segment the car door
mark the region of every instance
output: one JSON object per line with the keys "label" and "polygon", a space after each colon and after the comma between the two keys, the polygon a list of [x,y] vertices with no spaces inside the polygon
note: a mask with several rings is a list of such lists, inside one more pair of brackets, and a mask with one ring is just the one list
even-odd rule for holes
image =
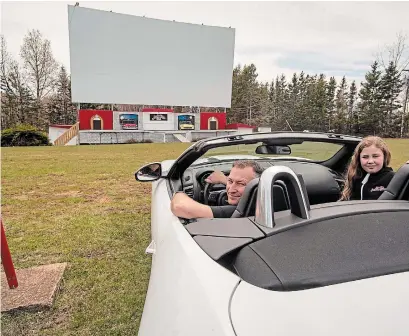
{"label": "car door", "polygon": [[149,284],[139,331],[139,336],[186,335],[227,335],[235,336],[234,332],[230,322],[229,309],[229,303],[232,294],[239,281],[238,277],[219,265],[202,250],[192,238],[178,218],[173,215],[170,209],[170,199],[167,189],[165,179],[157,182],[152,195],[152,235],[156,245],[152,253],[152,266]]}

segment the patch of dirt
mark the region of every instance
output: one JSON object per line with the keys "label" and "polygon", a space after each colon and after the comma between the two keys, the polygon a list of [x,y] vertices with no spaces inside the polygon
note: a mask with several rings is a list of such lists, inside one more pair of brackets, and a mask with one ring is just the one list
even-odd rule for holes
{"label": "patch of dirt", "polygon": [[105,204],[112,203],[112,199],[106,195],[106,193],[100,190],[87,190],[89,191],[83,193],[82,195],[84,199],[85,202],[88,202],[100,204]]}
{"label": "patch of dirt", "polygon": [[66,174],[63,172],[59,173],[49,173],[48,176],[57,176],[58,177],[63,176]]}
{"label": "patch of dirt", "polygon": [[112,257],[112,255],[109,251],[95,250],[93,251],[89,251],[85,253],[81,253],[80,256],[89,259],[104,259]]}
{"label": "patch of dirt", "polygon": [[98,203],[103,204],[109,203],[111,202],[110,198],[106,196],[103,196],[96,199],[97,204]]}
{"label": "patch of dirt", "polygon": [[55,311],[49,318],[45,320],[43,325],[41,329],[48,329],[52,328],[57,325],[68,325],[70,314],[68,308],[64,308],[59,311]]}
{"label": "patch of dirt", "polygon": [[52,308],[48,310],[36,311],[21,311],[17,310],[11,313],[2,313],[2,331],[1,335],[8,336],[15,336],[36,335],[40,334],[41,330],[54,329],[54,328],[63,329],[68,327],[70,320],[70,312],[68,307],[64,308]]}

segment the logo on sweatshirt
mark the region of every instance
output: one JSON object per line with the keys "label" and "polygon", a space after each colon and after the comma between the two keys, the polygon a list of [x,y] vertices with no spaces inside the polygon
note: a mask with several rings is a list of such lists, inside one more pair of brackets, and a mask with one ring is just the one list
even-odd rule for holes
{"label": "logo on sweatshirt", "polygon": [[385,187],[383,186],[378,186],[373,188],[369,191],[372,192],[377,191],[381,191],[385,190]]}

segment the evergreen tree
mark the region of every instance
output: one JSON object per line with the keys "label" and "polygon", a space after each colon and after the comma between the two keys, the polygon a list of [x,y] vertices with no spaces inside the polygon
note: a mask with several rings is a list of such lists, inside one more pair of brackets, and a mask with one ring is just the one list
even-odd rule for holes
{"label": "evergreen tree", "polygon": [[259,89],[258,91],[259,85],[257,79],[258,76],[256,67],[253,63],[248,66],[244,66],[241,74],[244,85],[244,89],[243,96],[245,104],[243,107],[245,107],[246,119],[245,123],[251,124],[253,123],[252,119],[257,117],[257,112],[260,107],[259,104]]}
{"label": "evergreen tree", "polygon": [[350,88],[348,96],[348,128],[347,132],[350,134],[354,134],[358,132],[357,131],[355,125],[359,124],[358,123],[358,120],[356,115],[355,112],[357,96],[357,88],[355,82],[354,80],[350,86]]}
{"label": "evergreen tree", "polygon": [[312,111],[313,115],[312,119],[312,123],[308,128],[316,131],[325,131],[326,125],[325,118],[326,120],[327,104],[327,98],[326,93],[327,85],[326,80],[324,74],[320,74],[319,78],[315,82],[312,100],[312,103],[314,107]]}
{"label": "evergreen tree", "polygon": [[384,120],[382,132],[384,136],[394,136],[390,133],[393,128],[391,128],[392,124],[395,124],[395,119],[399,118],[398,113],[398,109],[402,107],[399,97],[403,87],[403,81],[397,68],[395,63],[391,61],[386,69],[384,74],[381,80],[381,92],[383,103],[383,120]]}
{"label": "evergreen tree", "polygon": [[242,112],[242,110],[238,108],[244,105],[244,101],[242,93],[244,89],[241,76],[241,66],[239,63],[233,70],[232,85],[232,89],[231,108],[227,112],[226,118],[228,123],[236,123],[243,119],[244,119],[244,115],[240,112]]}
{"label": "evergreen tree", "polygon": [[271,125],[273,131],[277,131],[281,130],[288,129],[286,120],[287,108],[287,103],[289,94],[288,93],[288,86],[285,75],[283,73],[280,77],[276,76],[275,89],[275,101],[273,106],[274,114],[277,117]]}
{"label": "evergreen tree", "polygon": [[380,134],[384,122],[382,114],[382,110],[383,106],[381,88],[381,74],[377,60],[372,65],[370,71],[365,76],[365,82],[363,82],[359,94],[360,101],[358,105],[358,119],[359,117],[358,132],[363,135],[368,133],[373,135]]}
{"label": "evergreen tree", "polygon": [[346,133],[346,125],[348,113],[348,100],[347,83],[344,75],[341,81],[338,88],[336,96],[336,108],[334,124],[334,128],[337,133]]}
{"label": "evergreen tree", "polygon": [[299,86],[298,77],[296,73],[294,73],[291,81],[288,85],[288,93],[287,108],[286,119],[294,130],[299,129],[301,121],[300,120],[298,111],[299,105]]}
{"label": "evergreen tree", "polygon": [[305,81],[306,88],[305,97],[303,101],[303,109],[305,112],[305,114],[300,116],[302,119],[303,127],[296,129],[300,131],[306,129],[315,131],[317,129],[315,112],[316,108],[315,103],[315,99],[317,83],[317,75],[307,75]]}
{"label": "evergreen tree", "polygon": [[259,86],[258,99],[258,105],[257,112],[255,116],[255,120],[254,124],[262,126],[270,125],[271,119],[272,108],[272,104],[269,98],[270,90],[268,83],[264,83]]}
{"label": "evergreen tree", "polygon": [[308,104],[308,98],[307,96],[308,88],[307,88],[309,80],[309,75],[305,76],[305,73],[302,71],[299,76],[299,94],[297,108],[297,117],[298,119],[303,121],[303,124],[301,128],[303,130],[308,128],[309,126],[304,124],[304,122],[308,119],[308,115],[310,112],[309,110],[310,108]]}
{"label": "evergreen tree", "polygon": [[227,117],[229,123],[251,123],[252,116],[257,117],[259,105],[258,103],[259,97],[259,84],[257,81],[257,70],[254,64],[246,65],[243,68],[239,65],[234,68],[232,83],[233,81],[232,96],[232,105]]}
{"label": "evergreen tree", "polygon": [[326,93],[326,125],[327,123],[326,131],[329,131],[333,129],[333,122],[335,110],[335,94],[337,85],[336,81],[334,77],[330,77],[329,84],[328,82]]}
{"label": "evergreen tree", "polygon": [[268,121],[267,125],[271,125],[277,117],[276,114],[275,104],[276,94],[275,85],[275,81],[273,80],[270,85],[269,88],[269,93],[270,109]]}
{"label": "evergreen tree", "polygon": [[71,86],[70,79],[68,75],[64,66],[61,66],[60,70],[56,84],[56,93],[51,99],[49,106],[49,113],[50,111],[49,122],[52,124],[66,124],[70,125],[75,123],[77,118],[76,114],[76,110],[71,101]]}

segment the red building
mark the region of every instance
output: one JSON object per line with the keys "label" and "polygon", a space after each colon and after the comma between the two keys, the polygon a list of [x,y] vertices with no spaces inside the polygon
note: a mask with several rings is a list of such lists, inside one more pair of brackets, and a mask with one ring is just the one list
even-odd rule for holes
{"label": "red building", "polygon": [[80,130],[109,130],[120,129],[120,121],[118,119],[121,115],[133,116],[138,127],[135,126],[135,129],[142,130],[169,130],[198,130],[199,126],[199,117],[200,119],[200,130],[222,130],[226,129],[226,113],[202,112],[200,114],[184,113],[173,113],[174,109],[165,109],[143,108],[141,112],[123,112],[108,110],[79,110],[79,116]]}
{"label": "red building", "polygon": [[200,114],[200,130],[221,130],[225,129],[226,125],[226,113],[203,112],[202,112]]}
{"label": "red building", "polygon": [[79,116],[80,130],[113,130],[113,111],[109,110],[79,110]]}

